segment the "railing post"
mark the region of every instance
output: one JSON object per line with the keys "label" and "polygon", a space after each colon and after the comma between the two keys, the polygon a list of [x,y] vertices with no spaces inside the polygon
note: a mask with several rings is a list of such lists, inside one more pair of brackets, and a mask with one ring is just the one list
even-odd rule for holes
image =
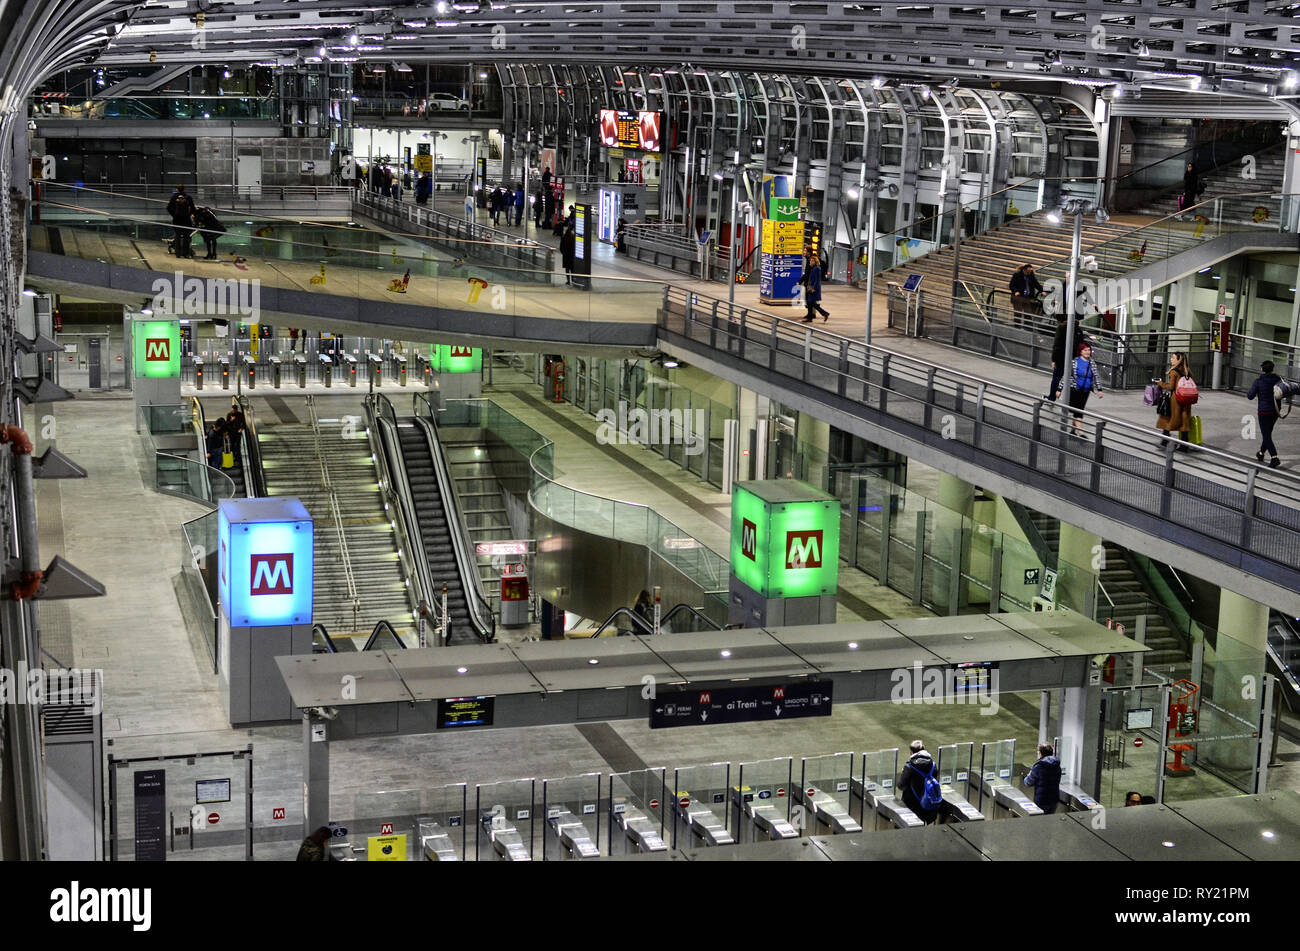
{"label": "railing post", "polygon": [[[848,355],[848,340],[846,339],[841,341],[840,345],[839,368],[836,392],[841,397],[846,395],[848,371],[849,366]],[[856,513],[855,515],[855,525],[856,523]]]}
{"label": "railing post", "polygon": [[1032,415],[1028,465],[1030,469],[1036,469],[1042,428],[1041,421],[1041,414],[1044,400],[1035,400]]}
{"label": "railing post", "polygon": [[934,401],[934,383],[937,372],[937,368],[932,366],[927,372],[924,409],[923,416],[923,425],[927,430],[931,427]]}
{"label": "railing post", "polygon": [[917,513],[915,529],[914,550],[914,566],[913,577],[914,589],[912,595],[912,603],[919,606],[922,602],[922,596],[924,572],[926,526],[928,511],[922,510]]}
{"label": "railing post", "polygon": [[1246,488],[1243,501],[1242,523],[1240,547],[1244,549],[1250,549],[1254,517],[1254,507],[1256,480],[1259,469],[1253,467],[1248,471]]}
{"label": "railing post", "polygon": [[778,336],[778,324],[777,319],[769,317],[770,329],[769,357],[768,362],[769,370],[775,372],[776,368],[778,348],[779,343]]}
{"label": "railing post", "polygon": [[886,353],[882,355],[881,368],[881,378],[879,386],[880,398],[880,404],[879,408],[882,413],[886,413],[887,409],[889,386],[889,366],[892,354]]}
{"label": "railing post", "polygon": [[978,387],[976,406],[974,420],[972,443],[975,447],[979,446],[982,431],[984,411],[984,403],[987,384],[985,382],[981,382]]}
{"label": "railing post", "polygon": [[1107,420],[1101,419],[1095,423],[1095,439],[1090,478],[1090,490],[1096,494],[1100,489],[1100,474],[1104,456],[1103,437]]}
{"label": "railing post", "polygon": [[1166,436],[1164,478],[1161,493],[1160,514],[1161,518],[1169,519],[1171,511],[1171,505],[1175,481],[1174,456],[1177,440]]}

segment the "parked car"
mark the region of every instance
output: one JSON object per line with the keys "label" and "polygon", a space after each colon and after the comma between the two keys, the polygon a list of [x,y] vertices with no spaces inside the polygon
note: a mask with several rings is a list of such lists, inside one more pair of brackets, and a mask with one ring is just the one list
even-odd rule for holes
{"label": "parked car", "polygon": [[428,105],[429,109],[444,110],[452,109],[469,111],[470,107],[469,101],[448,94],[440,93],[432,93],[428,98]]}

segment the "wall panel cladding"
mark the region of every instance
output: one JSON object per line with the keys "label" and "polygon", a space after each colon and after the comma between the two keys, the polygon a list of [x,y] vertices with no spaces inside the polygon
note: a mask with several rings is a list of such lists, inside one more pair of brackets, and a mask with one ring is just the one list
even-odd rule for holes
{"label": "wall panel cladding", "polygon": [[[263,186],[290,185],[330,185],[329,139],[321,138],[287,139],[276,137],[235,137],[233,141],[234,155],[261,154],[262,160]],[[201,184],[229,184],[232,176],[231,156],[232,141],[230,137],[204,137],[196,139],[197,180]],[[307,173],[302,171],[302,162],[315,162],[315,173]]]}

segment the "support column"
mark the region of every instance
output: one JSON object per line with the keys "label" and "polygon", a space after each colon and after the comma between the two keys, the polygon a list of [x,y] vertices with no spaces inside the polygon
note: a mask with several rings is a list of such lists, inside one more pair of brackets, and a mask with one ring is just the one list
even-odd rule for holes
{"label": "support column", "polygon": [[303,803],[304,807],[303,834],[307,836],[320,827],[329,824],[330,787],[328,721],[303,713],[303,741],[304,745],[303,778]]}
{"label": "support column", "polygon": [[1059,604],[1077,611],[1090,619],[1094,617],[1097,606],[1097,581],[1102,562],[1103,552],[1099,536],[1064,522],[1060,524],[1058,572],[1055,601]]}
{"label": "support column", "polygon": [[[1207,698],[1230,713],[1255,725],[1258,721],[1263,685],[1269,613],[1267,606],[1229,591],[1221,589],[1218,622],[1218,635],[1213,649],[1206,642],[1204,664],[1213,667],[1214,693]],[[1254,765],[1254,744],[1246,739],[1198,745],[1197,757],[1231,769],[1252,769]],[[1243,724],[1201,711],[1201,732],[1236,734],[1247,728]]]}
{"label": "support column", "polygon": [[1100,724],[1101,688],[1094,686],[1084,687],[1068,687],[1062,690],[1059,727],[1064,746],[1068,746],[1068,761],[1063,759],[1062,768],[1067,779],[1095,796],[1100,794],[1098,764],[1102,733]]}

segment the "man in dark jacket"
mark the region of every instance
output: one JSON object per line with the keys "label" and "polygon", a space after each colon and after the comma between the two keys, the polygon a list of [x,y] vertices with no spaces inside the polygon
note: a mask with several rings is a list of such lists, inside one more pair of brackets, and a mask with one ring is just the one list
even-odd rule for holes
{"label": "man in dark jacket", "polygon": [[1178,209],[1180,213],[1195,204],[1198,195],[1200,190],[1199,175],[1193,162],[1188,162],[1184,171],[1183,190]]}
{"label": "man in dark jacket", "polygon": [[920,800],[925,784],[925,780],[935,768],[934,760],[925,748],[923,741],[917,739],[910,744],[911,754],[902,769],[898,778],[897,787],[902,802],[910,809],[926,824],[934,823],[939,811],[921,808]]}
{"label": "man in dark jacket", "polygon": [[566,286],[573,283],[572,274],[575,264],[576,238],[575,229],[571,226],[566,226],[563,230],[560,243],[560,248],[563,268],[566,274]]}
{"label": "man in dark jacket", "polygon": [[1044,742],[1038,746],[1039,759],[1030,770],[1024,781],[1025,785],[1034,788],[1034,802],[1046,815],[1054,812],[1059,802],[1059,787],[1062,775],[1062,770],[1059,758],[1055,756],[1053,746]]}
{"label": "man in dark jacket", "polygon": [[1261,365],[1261,374],[1253,383],[1247,395],[1247,399],[1257,399],[1257,414],[1262,441],[1260,449],[1256,454],[1257,460],[1263,463],[1265,451],[1271,455],[1270,467],[1277,468],[1281,463],[1271,435],[1278,418],[1278,408],[1274,395],[1274,387],[1281,383],[1281,379],[1274,371],[1273,361],[1264,361]]}
{"label": "man in dark jacket", "polygon": [[1053,372],[1048,394],[1046,398],[1051,401],[1055,401],[1063,379],[1066,364],[1065,355],[1065,348],[1068,320],[1066,314],[1060,314],[1058,318],[1058,324],[1054,335],[1051,356],[1051,363]]}
{"label": "man in dark jacket", "polygon": [[199,226],[206,248],[205,260],[217,260],[217,241],[220,234],[225,233],[226,229],[216,216],[212,209],[208,207],[203,207],[196,210],[194,214],[195,223]]}
{"label": "man in dark jacket", "polygon": [[184,184],[177,184],[175,192],[166,207],[174,225],[173,250],[177,257],[192,258],[191,237],[195,207],[193,200],[186,192]]}
{"label": "man in dark jacket", "polygon": [[1038,312],[1038,301],[1044,291],[1041,284],[1034,274],[1034,270],[1032,264],[1024,264],[1014,273],[1009,283],[1012,307],[1016,314],[1016,324],[1020,325],[1024,320],[1024,315],[1032,315]]}
{"label": "man in dark jacket", "polygon": [[805,288],[806,315],[803,322],[811,323],[815,318],[815,313],[821,313],[824,323],[829,317],[829,313],[822,308],[820,304],[822,293],[822,270],[819,254],[813,253],[810,257],[803,283]]}

